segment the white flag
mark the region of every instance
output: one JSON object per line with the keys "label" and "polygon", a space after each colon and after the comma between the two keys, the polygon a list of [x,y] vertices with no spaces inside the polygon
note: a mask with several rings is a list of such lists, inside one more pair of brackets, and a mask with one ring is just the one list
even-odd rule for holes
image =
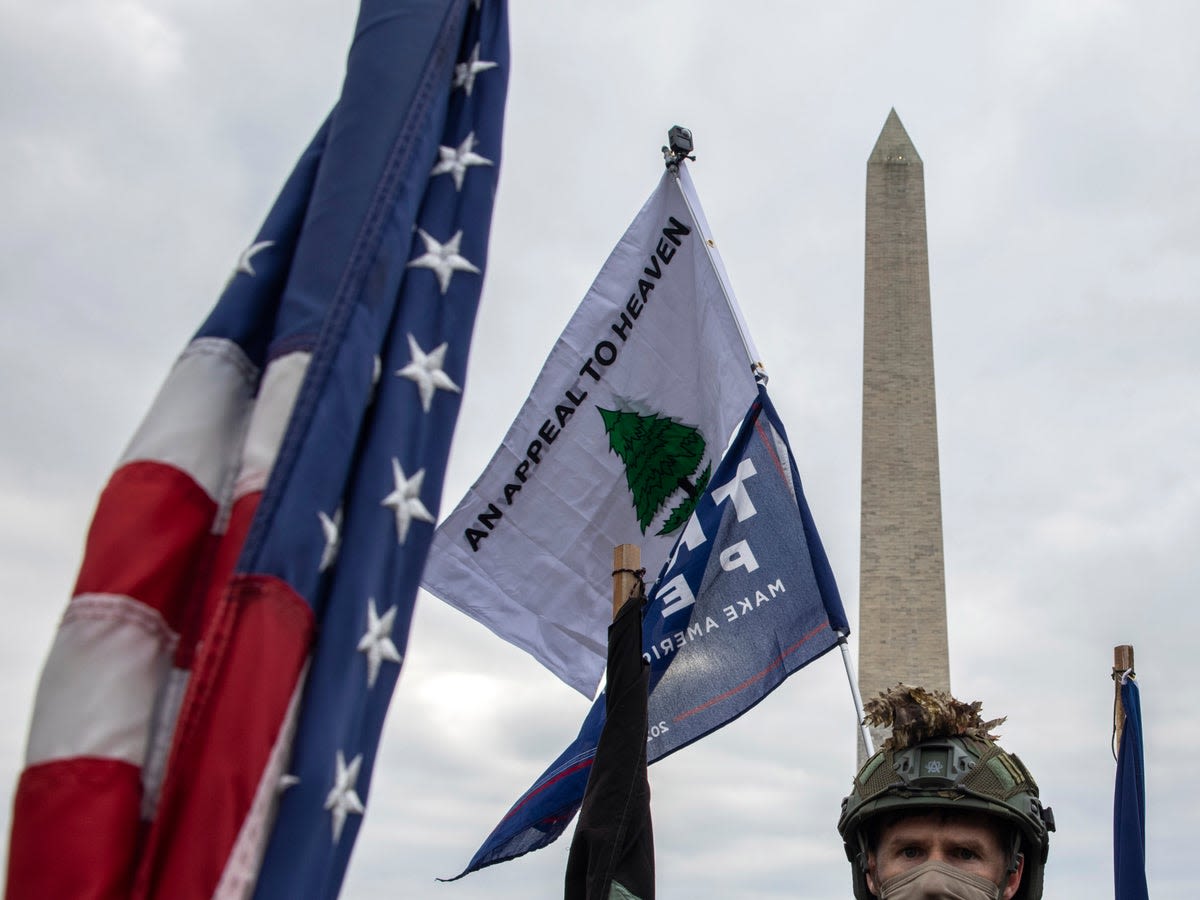
{"label": "white flag", "polygon": [[611,559],[615,545],[637,543],[650,578],[658,573],[756,391],[749,340],[685,166],[677,176],[667,172],[608,259],[551,352],[529,396],[486,470],[435,534],[422,586],[529,653],[580,693],[593,697],[605,665],[607,627],[611,620]]}

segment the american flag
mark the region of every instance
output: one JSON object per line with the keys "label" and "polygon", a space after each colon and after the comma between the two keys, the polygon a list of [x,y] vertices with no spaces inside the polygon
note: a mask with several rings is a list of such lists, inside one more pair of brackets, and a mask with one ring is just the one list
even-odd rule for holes
{"label": "american flag", "polygon": [[498,166],[508,67],[507,22],[504,0],[363,0],[341,97],[287,182],[258,235],[239,259],[218,304],[179,358],[99,499],[77,584],[45,664],[15,804],[8,876],[8,897],[336,896],[367,804],[377,742],[405,649],[413,602],[433,531],[482,280]]}

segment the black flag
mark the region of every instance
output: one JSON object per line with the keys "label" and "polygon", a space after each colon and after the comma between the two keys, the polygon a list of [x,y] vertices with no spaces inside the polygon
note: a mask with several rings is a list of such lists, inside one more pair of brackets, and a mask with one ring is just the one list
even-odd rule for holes
{"label": "black flag", "polygon": [[639,590],[625,602],[609,629],[605,719],[567,862],[564,900],[654,900],[654,857],[646,751],[649,666],[642,657],[642,612],[645,591]]}

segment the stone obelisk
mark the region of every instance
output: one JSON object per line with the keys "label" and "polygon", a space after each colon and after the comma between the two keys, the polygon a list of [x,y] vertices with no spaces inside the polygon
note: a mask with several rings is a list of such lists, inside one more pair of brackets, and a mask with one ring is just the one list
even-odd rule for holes
{"label": "stone obelisk", "polygon": [[[898,682],[949,691],[949,671],[943,548],[923,163],[894,109],[889,114],[867,163],[866,210],[859,651],[859,687],[865,701]],[[872,734],[877,746],[886,732]]]}

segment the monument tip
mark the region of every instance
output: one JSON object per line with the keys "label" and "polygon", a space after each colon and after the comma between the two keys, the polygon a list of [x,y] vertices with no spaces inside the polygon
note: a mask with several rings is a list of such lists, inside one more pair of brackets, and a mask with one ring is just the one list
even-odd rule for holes
{"label": "monument tip", "polygon": [[910,164],[922,164],[922,161],[913,144],[894,107],[892,106],[868,160],[868,164],[877,163]]}

